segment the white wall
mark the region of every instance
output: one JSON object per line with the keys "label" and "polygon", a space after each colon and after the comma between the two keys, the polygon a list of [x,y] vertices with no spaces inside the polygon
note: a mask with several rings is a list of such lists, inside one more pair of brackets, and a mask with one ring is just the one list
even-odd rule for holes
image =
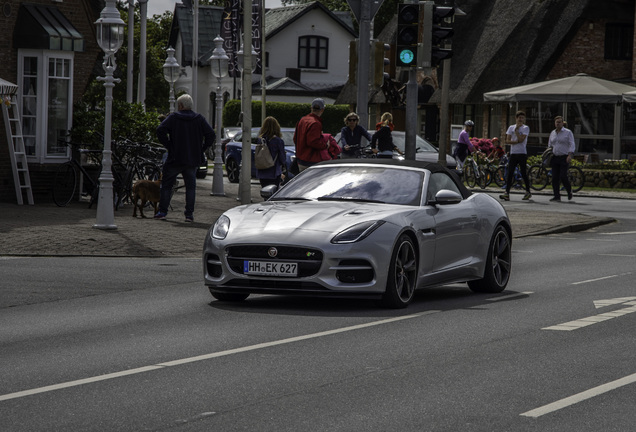
{"label": "white wall", "polygon": [[328,70],[301,69],[301,82],[313,88],[330,87],[336,85],[342,85],[346,83],[348,76],[349,42],[355,38],[341,26],[332,20],[323,12],[319,10],[313,10],[286,27],[283,31],[268,39],[265,47],[269,55],[269,67],[266,74],[277,77],[284,77],[286,73],[286,68],[298,68],[298,37],[312,35],[327,37],[329,42]]}

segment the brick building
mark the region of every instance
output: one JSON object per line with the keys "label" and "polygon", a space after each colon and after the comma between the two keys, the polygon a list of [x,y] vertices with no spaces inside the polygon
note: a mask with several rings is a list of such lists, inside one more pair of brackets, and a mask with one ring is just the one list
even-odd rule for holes
{"label": "brick building", "polygon": [[[17,0],[4,0],[0,17],[0,25],[3,30],[0,34],[0,78],[20,86],[17,97],[35,202],[50,199],[50,186],[53,169],[62,161],[68,160],[67,146],[59,146],[57,141],[71,127],[73,103],[79,99],[85,90],[93,68],[103,53],[97,44],[94,25],[104,5],[102,0],[34,0],[26,2]],[[5,121],[0,121],[0,201],[15,202],[16,198],[9,155]]]}

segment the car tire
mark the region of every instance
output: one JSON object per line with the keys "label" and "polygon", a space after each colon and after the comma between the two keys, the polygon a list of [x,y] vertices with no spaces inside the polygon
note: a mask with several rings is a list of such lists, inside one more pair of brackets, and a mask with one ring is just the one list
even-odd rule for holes
{"label": "car tire", "polygon": [[228,181],[231,183],[238,183],[240,174],[240,168],[237,162],[232,158],[226,159],[226,169]]}
{"label": "car tire", "polygon": [[469,288],[474,292],[481,293],[498,293],[504,291],[510,278],[511,264],[511,256],[512,258],[510,235],[504,227],[499,224],[494,232],[490,242],[483,278],[478,280],[470,281],[468,283]]}
{"label": "car tire", "polygon": [[216,299],[220,301],[235,302],[240,302],[245,300],[248,298],[249,294],[237,293],[211,293],[212,296]]}
{"label": "car tire", "polygon": [[382,300],[383,306],[394,309],[398,309],[407,307],[414,295],[417,278],[417,267],[418,259],[413,242],[408,235],[402,234],[398,240],[391,257],[386,290]]}
{"label": "car tire", "polygon": [[196,174],[196,178],[199,179],[205,179],[207,175],[207,171],[199,170],[197,170]]}

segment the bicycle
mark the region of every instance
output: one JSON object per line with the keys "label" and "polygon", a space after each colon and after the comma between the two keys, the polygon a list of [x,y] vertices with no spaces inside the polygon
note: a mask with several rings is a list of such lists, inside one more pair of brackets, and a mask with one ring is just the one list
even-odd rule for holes
{"label": "bicycle", "polygon": [[[63,207],[69,204],[71,200],[75,197],[78,186],[78,170],[81,175],[82,183],[81,187],[82,195],[90,196],[88,208],[92,208],[93,204],[98,202],[99,194],[99,178],[90,173],[83,165],[72,157],[69,161],[62,164],[57,168],[52,189],[53,200],[57,206]],[[101,174],[102,163],[101,159],[97,157],[102,155],[102,150],[81,148],[80,146],[69,142],[63,141],[65,145],[76,149],[80,155],[85,155],[89,158],[97,161],[98,169],[97,176]],[[113,202],[116,210],[121,200],[123,182],[120,173],[112,168],[113,182]]]}
{"label": "bicycle", "polygon": [[[529,173],[530,185],[532,189],[539,191],[545,189],[547,185],[552,183],[552,169],[544,166],[543,164],[538,164],[531,167]],[[583,188],[585,181],[585,177],[582,169],[576,166],[569,166],[567,171],[571,186],[572,193],[578,192]]]}
{"label": "bicycle", "polygon": [[485,171],[483,167],[478,164],[476,160],[471,156],[467,156],[464,162],[463,173],[465,181],[468,187],[473,188],[478,185],[483,189],[487,186],[488,180],[489,175]]}

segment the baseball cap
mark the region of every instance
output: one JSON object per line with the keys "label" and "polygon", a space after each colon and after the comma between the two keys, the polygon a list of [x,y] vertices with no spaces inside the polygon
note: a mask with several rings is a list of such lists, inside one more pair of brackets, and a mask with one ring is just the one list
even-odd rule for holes
{"label": "baseball cap", "polygon": [[320,98],[317,98],[312,101],[312,108],[323,109],[325,108],[325,104],[324,100]]}

